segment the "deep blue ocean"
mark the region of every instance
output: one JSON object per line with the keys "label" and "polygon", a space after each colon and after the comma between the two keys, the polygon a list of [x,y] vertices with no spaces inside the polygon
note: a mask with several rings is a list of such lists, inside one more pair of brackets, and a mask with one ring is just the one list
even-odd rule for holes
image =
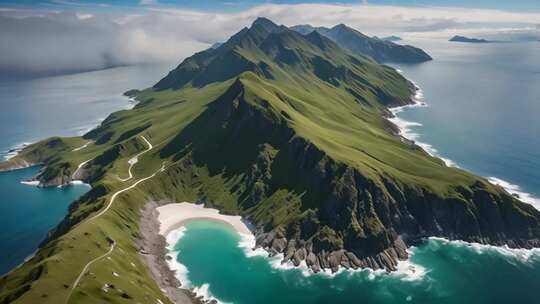
{"label": "deep blue ocean", "polygon": [[[132,103],[121,94],[129,89],[149,87],[167,72],[171,65],[154,65],[148,66],[124,67],[85,73],[10,82],[0,82],[0,102],[2,106],[0,113],[0,159],[4,159],[10,150],[24,143],[34,142],[53,135],[70,136],[80,135],[99,124],[111,112],[132,107]],[[67,187],[42,189],[32,186],[21,184],[21,180],[29,179],[38,173],[39,168],[35,167],[11,172],[0,172],[0,274],[6,273],[21,263],[34,252],[46,236],[48,231],[60,222],[67,213],[69,205],[89,189],[87,185],[72,185]]]}
{"label": "deep blue ocean", "polygon": [[434,57],[434,61],[418,65],[394,65],[409,79],[413,80],[421,89],[426,107],[415,107],[406,109],[397,115],[401,118],[412,123],[407,124],[407,133],[437,155],[450,160],[456,165],[480,175],[491,178],[506,188],[518,193],[523,200],[535,204],[540,210],[540,43],[482,44],[453,43],[445,41],[435,42],[427,40],[411,41],[411,43],[427,50]]}
{"label": "deep blue ocean", "polygon": [[[190,224],[183,237],[174,247],[178,252],[177,261],[186,267],[180,275],[202,294],[211,295],[223,302],[242,303],[349,303],[353,301],[371,303],[498,303],[538,303],[534,292],[540,285],[540,260],[538,251],[514,251],[432,239],[414,250],[410,263],[418,269],[412,274],[408,265],[401,274],[389,275],[368,272],[341,273],[336,276],[310,276],[300,270],[282,269],[260,256],[248,257],[243,249],[238,247],[240,237],[226,226],[204,221]],[[493,177],[525,200],[537,203],[540,192],[540,43],[492,44],[451,44],[445,41],[419,40],[410,42],[425,49],[434,57],[434,61],[418,65],[394,65],[407,77],[416,82],[421,89],[426,106],[403,109],[398,115],[406,134],[434,153],[461,167],[487,177]],[[129,89],[147,87],[164,75],[173,65],[132,67],[6,83],[0,83],[0,101],[3,107],[0,117],[0,157],[5,155],[11,147],[52,135],[78,135],[96,125],[112,111],[131,107],[130,102],[120,94]],[[20,263],[34,251],[49,229],[61,220],[71,202],[87,190],[84,186],[72,186],[67,188],[39,189],[18,183],[37,172],[38,167],[14,172],[0,173],[0,274],[7,271]]]}

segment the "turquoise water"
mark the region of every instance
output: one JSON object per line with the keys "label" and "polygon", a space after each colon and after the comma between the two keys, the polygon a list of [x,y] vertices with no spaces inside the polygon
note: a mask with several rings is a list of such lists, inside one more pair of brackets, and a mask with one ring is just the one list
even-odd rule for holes
{"label": "turquoise water", "polygon": [[[0,100],[2,107],[0,114],[0,159],[3,159],[11,148],[25,142],[31,142],[54,135],[69,136],[79,135],[96,125],[111,112],[131,107],[129,100],[121,95],[128,89],[148,87],[167,72],[169,65],[127,67],[70,75],[0,83]],[[0,173],[0,274],[7,272],[23,262],[25,258],[33,253],[46,236],[48,231],[60,222],[67,212],[69,204],[89,189],[86,185],[73,185],[68,187],[43,189],[31,186],[20,184],[21,180],[30,179],[40,170],[36,167],[17,171]]]}
{"label": "turquoise water", "polygon": [[359,272],[342,272],[332,277],[328,275],[308,275],[297,269],[278,269],[263,256],[247,257],[244,249],[239,247],[240,236],[227,224],[202,220],[189,223],[186,230],[174,248],[178,252],[177,261],[187,267],[188,271],[179,277],[185,281],[189,280],[190,286],[196,287],[199,293],[224,303],[246,304],[251,303],[322,303],[479,303],[538,303],[538,298],[535,293],[540,284],[540,251],[530,255],[525,251],[511,252],[484,246],[471,246],[461,243],[447,242],[443,240],[431,240],[415,249],[410,262],[415,263],[418,273],[423,267],[424,275],[374,273],[366,270]]}

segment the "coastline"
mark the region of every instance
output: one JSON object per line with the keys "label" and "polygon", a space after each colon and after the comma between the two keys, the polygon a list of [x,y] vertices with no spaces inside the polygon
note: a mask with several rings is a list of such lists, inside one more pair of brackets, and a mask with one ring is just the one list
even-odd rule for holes
{"label": "coastline", "polygon": [[[421,123],[409,121],[401,118],[397,115],[407,109],[414,108],[427,107],[428,105],[423,101],[424,97],[423,90],[419,87],[417,83],[409,79],[409,81],[413,84],[416,91],[414,95],[411,98],[411,103],[403,106],[391,107],[389,110],[393,116],[386,118],[395,125],[399,131],[398,130],[398,135],[410,141],[419,146],[430,155],[443,160],[446,165],[452,167],[459,167],[456,163],[449,159],[439,155],[437,150],[430,144],[419,141],[420,135],[412,131],[411,127],[419,127],[423,126]],[[402,74],[401,70],[396,70],[401,74]]]}
{"label": "coastline", "polygon": [[233,216],[220,214],[218,209],[206,208],[204,206],[191,203],[184,202],[182,203],[173,203],[164,205],[157,208],[158,216],[158,220],[160,223],[159,233],[165,237],[173,231],[185,225],[191,221],[208,219],[225,223],[231,226],[240,234],[244,234],[251,235],[252,233],[250,229],[240,216]]}
{"label": "coastline", "polygon": [[[274,254],[269,250],[256,245],[256,238],[247,222],[240,217],[220,214],[218,210],[190,203],[172,203],[159,206],[154,202],[148,202],[143,211],[141,219],[141,231],[145,241],[160,239],[151,246],[143,245],[144,259],[154,275],[154,279],[158,282],[161,288],[171,295],[171,299],[177,295],[170,288],[189,288],[183,290],[192,293],[197,299],[208,302],[217,301],[208,291],[208,286],[192,286],[187,277],[188,269],[177,261],[178,252],[174,251],[174,246],[183,237],[185,230],[185,225],[192,221],[203,220],[210,220],[224,223],[232,227],[240,237],[238,247],[242,249],[247,257],[264,257],[271,267],[278,270],[287,270],[296,269],[300,271],[304,277],[316,275],[330,277],[334,277],[344,272],[368,272],[370,277],[381,275],[393,276],[405,281],[412,281],[421,280],[426,272],[424,268],[411,262],[410,257],[413,253],[414,247],[410,248],[408,259],[398,261],[395,271],[389,272],[385,269],[357,268],[346,267],[339,265],[336,272],[330,268],[322,268],[319,272],[315,272],[307,265],[306,260],[302,260],[297,266],[291,259],[286,261],[283,253]],[[153,226],[148,224],[153,221]]]}
{"label": "coastline", "polygon": [[[184,226],[190,222],[200,220],[210,220],[224,223],[232,227],[240,236],[238,247],[242,249],[247,258],[258,257],[263,257],[270,265],[274,269],[282,271],[293,270],[300,271],[303,277],[320,276],[332,278],[342,274],[365,273],[371,279],[384,276],[407,282],[417,282],[422,281],[430,270],[421,265],[414,263],[411,259],[418,246],[412,246],[407,249],[409,256],[407,260],[399,261],[395,271],[390,272],[380,269],[363,268],[353,269],[340,266],[337,272],[331,272],[329,268],[317,273],[313,272],[303,260],[298,266],[289,261],[283,264],[283,254],[271,255],[268,250],[255,246],[255,237],[246,223],[238,216],[221,215],[218,210],[189,203],[172,203],[159,206],[154,202],[148,202],[142,216],[147,222],[149,213],[154,226],[151,230],[146,225],[141,225],[142,234],[147,238],[160,239],[154,246],[154,251],[141,254],[154,275],[154,279],[172,300],[175,293],[184,292],[202,303],[220,303],[212,294],[207,283],[201,286],[193,286],[187,277],[189,270],[186,266],[177,261],[179,252],[174,250],[174,246],[181,240],[186,231]],[[427,237],[424,241],[448,244],[457,247],[465,247],[477,253],[494,253],[521,261],[525,263],[531,261],[532,257],[540,256],[540,249],[517,249],[504,246],[494,246],[435,237]],[[143,250],[147,250],[148,246],[142,246]],[[187,303],[179,301],[177,303]]]}
{"label": "coastline", "polygon": [[140,237],[136,244],[139,246],[139,253],[141,258],[145,263],[153,279],[167,297],[175,304],[197,304],[210,303],[199,296],[193,291],[185,287],[176,276],[174,271],[168,266],[166,255],[168,254],[166,238],[160,232],[160,223],[158,219],[159,214],[157,210],[159,204],[154,201],[148,201],[140,211],[140,223],[139,227],[140,233]]}
{"label": "coastline", "polygon": [[18,153],[24,149],[26,147],[32,144],[31,142],[24,142],[13,145],[10,149],[6,150],[8,151],[3,151],[4,155],[4,160],[6,161],[11,159],[18,155]]}
{"label": "coastline", "polygon": [[[438,150],[431,145],[431,144],[419,141],[421,134],[416,133],[411,129],[414,127],[422,127],[424,124],[417,122],[409,121],[399,117],[399,113],[400,113],[407,109],[423,107],[428,107],[428,104],[424,100],[424,96],[423,91],[414,80],[407,79],[413,84],[416,89],[416,93],[411,99],[412,103],[407,105],[389,108],[389,110],[393,115],[387,119],[396,126],[399,131],[398,135],[412,142],[420,147],[430,155],[441,159],[447,166],[464,169],[473,173],[475,171],[460,167],[457,163],[450,159],[440,156]],[[492,176],[484,177],[484,178],[493,184],[501,187],[510,194],[515,196],[520,200],[533,206],[538,210],[540,210],[540,198],[535,197],[533,194],[523,191],[520,186],[497,177]],[[404,75],[400,69],[396,69],[400,74]]]}

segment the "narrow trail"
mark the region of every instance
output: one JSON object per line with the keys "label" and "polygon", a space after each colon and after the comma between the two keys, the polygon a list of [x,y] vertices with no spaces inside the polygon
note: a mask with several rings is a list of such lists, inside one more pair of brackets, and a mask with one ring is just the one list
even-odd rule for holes
{"label": "narrow trail", "polygon": [[74,178],[81,168],[87,164],[89,162],[95,158],[90,158],[92,159],[89,159],[79,164],[77,168],[73,173],[71,177],[72,177],[73,180]]}
{"label": "narrow trail", "polygon": [[79,147],[73,149],[72,152],[80,151],[81,150],[87,147],[92,141],[89,141],[87,142],[83,145]]}
{"label": "narrow trail", "polygon": [[[160,172],[164,172],[166,168],[164,163],[161,168],[156,171],[152,174],[146,177],[140,179],[131,185],[125,188],[119,190],[114,193],[111,197],[107,205],[97,214],[86,220],[85,222],[89,222],[98,218],[105,214],[111,207],[118,196],[119,195],[134,188],[141,183],[147,180],[152,178]],[[68,303],[74,290],[78,285],[80,281],[88,270],[92,264],[112,254],[116,246],[116,242],[113,240],[110,248],[108,252],[92,260],[86,264],[72,285],[67,297],[65,303]],[[131,159],[137,159],[141,155],[149,151],[153,148],[152,144],[143,136],[141,136],[146,143],[148,144],[149,148],[135,156],[135,157]],[[80,164],[78,169],[85,165],[89,160]],[[130,178],[132,177],[130,171]]]}
{"label": "narrow trail", "polygon": [[110,255],[113,251],[116,245],[117,244],[113,241],[109,250],[109,251],[102,255],[92,260],[88,263],[85,266],[79,275],[74,282],[69,292],[65,303],[68,303],[72,294],[74,290],[78,285],[83,276],[91,265],[95,262],[100,260]]}
{"label": "narrow trail", "polygon": [[138,164],[138,159],[139,157],[153,149],[153,147],[151,143],[143,136],[140,137],[145,141],[148,146],[148,148],[144,151],[141,152],[130,159],[128,160],[129,166],[130,164],[128,171],[128,177],[126,178],[122,178],[118,177],[119,180],[123,182],[127,181],[133,178],[132,171],[131,171],[133,167],[137,162]]}
{"label": "narrow trail", "polygon": [[151,175],[140,179],[129,187],[119,190],[112,195],[110,200],[106,207],[97,214],[87,220],[86,221],[86,222],[91,221],[97,218],[98,218],[108,211],[114,202],[118,195],[134,188],[139,184],[151,178],[152,178],[160,172],[162,172],[165,170],[165,166],[163,164],[162,167],[155,172]]}

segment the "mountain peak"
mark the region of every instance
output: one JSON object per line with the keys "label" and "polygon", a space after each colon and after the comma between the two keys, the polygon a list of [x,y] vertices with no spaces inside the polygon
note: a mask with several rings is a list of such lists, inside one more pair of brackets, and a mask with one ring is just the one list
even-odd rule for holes
{"label": "mountain peak", "polygon": [[331,40],[316,30],[315,30],[310,33],[306,35],[305,36],[307,40],[315,45],[321,49],[326,49],[335,43],[331,41]]}
{"label": "mountain peak", "polygon": [[[309,25],[299,25],[289,28],[300,33],[306,35],[316,32],[336,43],[340,47],[347,49],[355,54],[369,57],[378,62],[390,62],[413,63],[418,63],[428,61],[432,59],[429,55],[422,50],[418,48],[396,44],[390,41],[369,37],[357,30],[342,23],[329,28],[325,27],[318,27],[314,28]],[[312,42],[316,41],[316,36],[311,36]]]}
{"label": "mountain peak", "polygon": [[279,26],[269,19],[264,17],[259,17],[252,23],[251,28],[259,27],[263,28],[268,31],[271,32],[279,28]]}
{"label": "mountain peak", "polygon": [[330,31],[339,32],[347,31],[348,32],[357,32],[357,31],[350,27],[342,23],[337,25],[336,25],[330,29]]}

